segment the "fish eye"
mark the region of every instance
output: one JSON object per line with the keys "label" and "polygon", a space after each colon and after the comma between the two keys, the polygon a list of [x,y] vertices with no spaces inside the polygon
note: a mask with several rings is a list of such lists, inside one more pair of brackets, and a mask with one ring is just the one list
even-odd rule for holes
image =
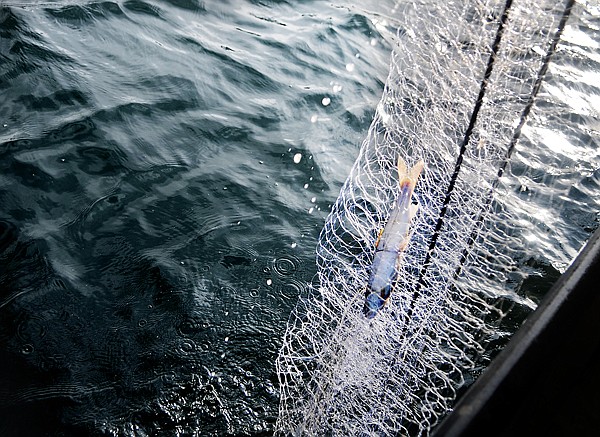
{"label": "fish eye", "polygon": [[380,293],[380,297],[384,300],[386,300],[390,297],[391,293],[391,284],[389,284],[387,285],[381,289]]}

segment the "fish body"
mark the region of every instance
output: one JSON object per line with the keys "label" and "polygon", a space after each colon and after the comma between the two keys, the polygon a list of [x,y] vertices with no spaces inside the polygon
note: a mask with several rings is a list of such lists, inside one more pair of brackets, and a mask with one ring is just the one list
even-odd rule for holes
{"label": "fish body", "polygon": [[387,302],[391,294],[392,288],[395,282],[397,273],[397,267],[408,244],[410,237],[410,226],[413,218],[417,211],[417,206],[412,204],[412,196],[419,176],[424,166],[422,159],[409,170],[400,156],[398,162],[398,172],[400,193],[384,228],[380,233],[376,246],[376,251],[372,262],[370,275],[365,294],[365,302],[363,310],[367,318],[372,319]]}

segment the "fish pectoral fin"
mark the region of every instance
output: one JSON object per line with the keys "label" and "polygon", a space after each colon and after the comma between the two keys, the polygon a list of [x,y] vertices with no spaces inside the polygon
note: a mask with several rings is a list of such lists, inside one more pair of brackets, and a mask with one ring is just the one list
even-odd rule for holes
{"label": "fish pectoral fin", "polygon": [[379,244],[381,237],[384,231],[384,228],[381,228],[378,233],[377,239],[375,244],[375,248],[377,248]]}

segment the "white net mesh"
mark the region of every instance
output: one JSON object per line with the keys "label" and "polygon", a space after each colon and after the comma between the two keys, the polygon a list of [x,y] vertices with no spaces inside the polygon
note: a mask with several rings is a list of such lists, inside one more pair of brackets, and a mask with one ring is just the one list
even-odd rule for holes
{"label": "white net mesh", "polygon": [[[398,36],[384,93],[356,162],[323,228],[317,250],[318,282],[309,296],[302,297],[291,317],[277,363],[282,397],[276,432],[283,435],[426,435],[452,407],[458,391],[474,378],[489,358],[489,343],[499,336],[497,325],[504,312],[500,304],[506,296],[518,304],[531,306],[527,300],[518,296],[506,280],[515,258],[505,244],[511,218],[494,190],[513,149],[569,10],[571,2],[473,1],[451,3],[426,0],[399,3],[394,13],[399,20]],[[396,161],[400,154],[410,167],[421,158],[427,164],[414,192],[420,208],[412,226],[414,233],[398,271],[390,303],[371,321],[362,313],[365,290],[379,230],[383,228],[398,192]]]}

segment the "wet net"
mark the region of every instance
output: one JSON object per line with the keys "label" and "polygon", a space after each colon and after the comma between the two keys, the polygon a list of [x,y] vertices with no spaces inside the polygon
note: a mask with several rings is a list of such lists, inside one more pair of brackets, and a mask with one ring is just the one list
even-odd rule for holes
{"label": "wet net", "polygon": [[[505,204],[502,193],[516,189],[503,177],[574,2],[479,1],[445,2],[424,0],[398,3],[393,13],[399,24],[388,79],[373,121],[350,174],[323,228],[317,250],[318,275],[308,295],[302,297],[290,319],[277,362],[281,397],[277,433],[283,435],[427,435],[451,409],[457,396],[478,376],[505,335],[500,326],[509,306],[534,307],[531,301],[517,293],[518,281],[510,280],[518,250],[505,243],[518,226]],[[364,295],[379,230],[383,228],[398,193],[396,163],[400,155],[410,166],[422,159],[426,164],[413,197],[420,207],[412,225],[413,234],[397,272],[397,278],[389,304],[370,321],[363,314]]]}

